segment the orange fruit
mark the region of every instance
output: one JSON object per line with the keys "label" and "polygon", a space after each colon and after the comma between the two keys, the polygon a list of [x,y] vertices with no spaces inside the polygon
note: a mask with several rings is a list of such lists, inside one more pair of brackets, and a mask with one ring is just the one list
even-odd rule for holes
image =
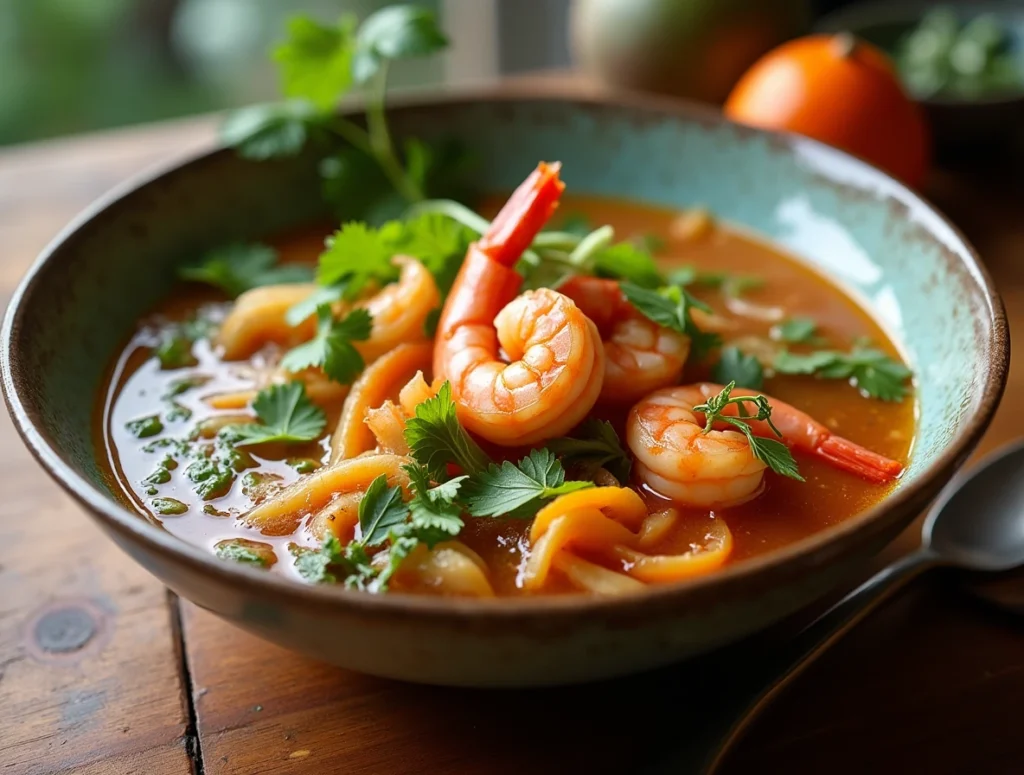
{"label": "orange fruit", "polygon": [[905,92],[892,63],[880,49],[846,34],[814,35],[792,40],[766,54],[749,69],[731,91],[723,111],[732,120],[757,127],[797,132],[845,150],[880,167],[914,188],[924,182],[930,155],[930,136],[921,109]]}

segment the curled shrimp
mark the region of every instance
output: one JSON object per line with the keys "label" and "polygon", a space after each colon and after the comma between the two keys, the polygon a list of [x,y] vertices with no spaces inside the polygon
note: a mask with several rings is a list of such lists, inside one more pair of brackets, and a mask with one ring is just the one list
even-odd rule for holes
{"label": "curled shrimp", "polygon": [[[733,505],[749,499],[758,493],[766,465],[755,457],[745,436],[738,431],[715,428],[705,433],[703,419],[693,409],[722,391],[722,386],[710,382],[662,389],[645,398],[631,409],[627,422],[627,443],[636,459],[636,472],[640,479],[657,492],[679,503],[696,506]],[[902,471],[902,464],[873,452],[834,434],[824,425],[788,404],[768,397],[772,409],[771,420],[782,434],[781,441],[793,450],[818,456],[836,467],[877,483],[892,482]],[[751,431],[758,436],[777,438],[766,422],[749,420]],[[737,389],[732,391],[732,397],[764,395],[755,392]],[[727,405],[724,414],[735,415],[739,412],[735,405]]]}
{"label": "curled shrimp", "polygon": [[[249,357],[266,344],[273,343],[286,347],[292,347],[312,338],[316,330],[316,318],[313,314],[297,326],[290,325],[287,320],[288,310],[317,291],[316,284],[302,283],[267,286],[252,289],[240,295],[219,329],[216,342],[223,350],[224,360],[236,360]],[[401,343],[422,341],[426,338],[424,323],[429,313],[440,305],[440,295],[432,275],[420,262],[406,256],[396,256],[392,261],[400,270],[399,280],[385,286],[374,295],[357,302],[350,307],[366,309],[373,317],[369,339],[352,343],[367,362],[372,362]],[[337,304],[334,313],[347,311],[351,305]]]}
{"label": "curled shrimp", "polygon": [[627,300],[616,281],[588,276],[574,276],[559,286],[558,291],[570,297],[596,325],[602,337],[606,362],[604,382],[600,396],[601,400],[611,402],[635,401],[657,389],[679,383],[690,348],[689,337],[659,325],[642,314]]}
{"label": "curled shrimp", "polygon": [[560,165],[543,163],[515,192],[492,223],[487,233],[470,247],[439,320],[434,353],[434,378],[450,381],[459,418],[467,429],[494,443],[507,446],[532,443],[566,433],[586,416],[599,396],[605,370],[603,350],[596,325],[567,296],[549,289],[539,289],[517,296],[522,280],[512,267],[554,211],[564,186],[558,176]]}

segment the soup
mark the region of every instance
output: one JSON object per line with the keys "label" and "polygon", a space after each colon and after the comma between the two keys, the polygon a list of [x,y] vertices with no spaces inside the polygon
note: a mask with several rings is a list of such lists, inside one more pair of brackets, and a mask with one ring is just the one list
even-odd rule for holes
{"label": "soup", "polygon": [[[182,272],[188,280],[140,326],[117,360],[97,413],[97,440],[114,489],[145,518],[231,562],[242,562],[309,583],[336,583],[363,590],[465,596],[628,593],[705,574],[800,540],[869,508],[890,493],[911,451],[916,413],[907,370],[885,333],[858,304],[810,267],[700,211],[681,213],[595,198],[562,197],[557,165],[541,165],[507,204],[487,202],[480,212],[501,214],[471,230],[481,219],[442,206],[408,226],[347,224],[323,247],[326,228],[283,236],[271,247],[233,246]],[[320,254],[317,285],[308,279]],[[230,299],[204,282],[232,292]]]}

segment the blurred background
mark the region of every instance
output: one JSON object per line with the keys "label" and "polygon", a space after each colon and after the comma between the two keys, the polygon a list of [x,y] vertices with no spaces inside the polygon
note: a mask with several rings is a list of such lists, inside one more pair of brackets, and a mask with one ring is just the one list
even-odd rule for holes
{"label": "blurred background", "polygon": [[[348,10],[362,16],[387,3],[382,0],[0,0],[0,144],[11,144],[74,133],[205,112],[275,97],[278,88],[266,53],[282,33],[284,18],[298,10],[328,20]],[[396,74],[397,83],[408,86],[472,81],[542,68],[566,68],[570,63],[568,24],[570,0],[420,0],[440,13],[453,42],[452,50],[440,61],[413,62]],[[839,0],[796,0],[818,18],[847,4]],[[663,0],[707,9],[737,5],[737,0]],[[753,5],[788,5],[787,0],[753,0]]]}

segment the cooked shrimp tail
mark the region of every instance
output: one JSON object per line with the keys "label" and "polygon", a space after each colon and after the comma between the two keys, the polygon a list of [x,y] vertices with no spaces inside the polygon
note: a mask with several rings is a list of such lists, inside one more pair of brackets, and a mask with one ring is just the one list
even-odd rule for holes
{"label": "cooked shrimp tail", "polygon": [[557,207],[565,185],[559,178],[561,162],[547,163],[541,162],[536,169],[515,191],[492,222],[491,227],[477,243],[478,249],[494,261],[506,267],[512,267],[552,216]]}
{"label": "cooked shrimp tail", "polygon": [[894,480],[903,472],[903,465],[899,462],[881,455],[839,436],[828,436],[816,450],[816,454],[841,469],[858,475],[874,483],[886,483]]}

